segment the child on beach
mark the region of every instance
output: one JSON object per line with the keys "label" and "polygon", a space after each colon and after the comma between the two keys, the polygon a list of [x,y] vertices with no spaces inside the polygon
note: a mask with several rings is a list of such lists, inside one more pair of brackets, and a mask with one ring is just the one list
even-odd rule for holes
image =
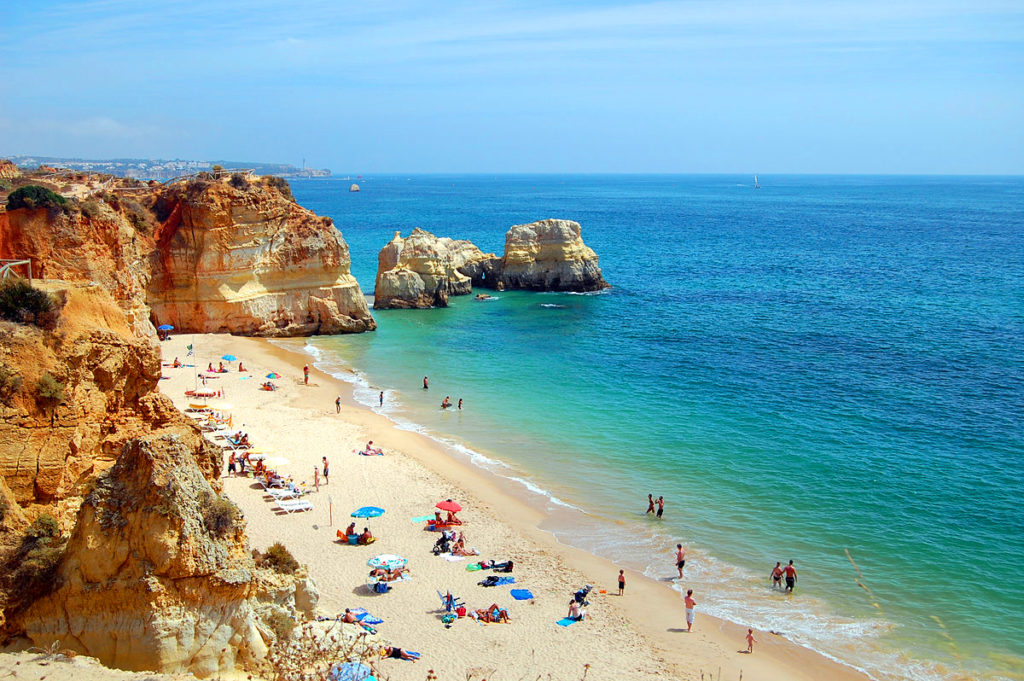
{"label": "child on beach", "polygon": [[696,601],[692,597],[693,590],[687,590],[686,596],[684,600],[686,616],[687,632],[690,632],[694,621],[695,615],[694,609],[696,605]]}
{"label": "child on beach", "polygon": [[753,635],[752,629],[748,628],[748,631],[746,636],[747,646],[747,653],[752,655],[753,651],[753,646],[756,641]]}
{"label": "child on beach", "polygon": [[319,492],[319,471],[318,467],[314,466],[314,486],[316,491]]}
{"label": "child on beach", "polygon": [[620,569],[618,576],[618,595],[623,596],[625,585],[625,581],[624,570]]}

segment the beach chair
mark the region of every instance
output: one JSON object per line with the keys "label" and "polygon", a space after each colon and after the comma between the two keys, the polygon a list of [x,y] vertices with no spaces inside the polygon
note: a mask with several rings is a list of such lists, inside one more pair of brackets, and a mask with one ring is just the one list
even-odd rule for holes
{"label": "beach chair", "polygon": [[297,499],[303,495],[300,491],[287,488],[280,489],[276,488],[269,488],[264,486],[265,493],[273,497],[277,500],[284,500]]}
{"label": "beach chair", "polygon": [[456,611],[459,607],[463,607],[465,603],[452,595],[450,591],[443,594],[439,591],[436,591],[441,601],[441,608],[448,612],[448,613]]}
{"label": "beach chair", "polygon": [[313,510],[313,505],[309,500],[294,499],[290,500],[282,499],[277,499],[276,502],[277,507],[289,514],[299,511],[309,511]]}

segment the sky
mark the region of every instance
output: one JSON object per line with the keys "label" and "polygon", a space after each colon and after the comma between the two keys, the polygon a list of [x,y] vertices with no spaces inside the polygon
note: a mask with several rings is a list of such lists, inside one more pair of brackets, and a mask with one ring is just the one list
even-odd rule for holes
{"label": "sky", "polygon": [[135,157],[278,162],[329,168],[337,174],[462,172],[469,173],[867,173],[1024,174],[1024,0],[860,0],[856,2],[775,0],[533,2],[345,0],[270,2],[263,0],[88,0],[80,2],[0,0],[0,156],[26,154],[91,158]]}

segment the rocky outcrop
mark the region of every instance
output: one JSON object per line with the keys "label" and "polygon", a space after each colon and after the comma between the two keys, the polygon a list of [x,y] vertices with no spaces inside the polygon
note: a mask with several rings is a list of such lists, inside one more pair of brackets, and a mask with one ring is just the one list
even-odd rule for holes
{"label": "rocky outcrop", "polygon": [[405,239],[397,232],[392,240],[378,254],[378,271],[374,295],[374,309],[447,307],[449,296],[470,294],[475,280],[483,281],[489,271],[493,273],[497,258],[492,254],[485,254],[467,240],[455,241],[449,238],[439,238],[427,231],[417,228]]}
{"label": "rocky outcrop", "polygon": [[4,159],[0,159],[0,179],[6,179],[8,180],[17,178],[21,175],[21,171],[14,163],[9,160]]}
{"label": "rocky outcrop", "polygon": [[[84,481],[110,467],[127,441],[142,434],[165,431],[176,433],[192,450],[195,462],[213,480],[219,476],[221,459],[193,425],[156,388],[160,375],[159,355],[149,339],[136,337],[107,291],[97,286],[68,286],[52,291],[63,304],[56,330],[50,332],[31,326],[0,323],[0,364],[18,373],[22,386],[0,405],[0,475],[19,504],[51,504],[71,496],[80,496]],[[34,387],[46,372],[64,385],[64,398],[59,404],[40,403]]]}
{"label": "rocky outcrop", "polygon": [[22,209],[0,214],[0,258],[32,258],[35,276],[76,282],[93,281],[111,292],[137,333],[155,335],[154,324],[171,324],[180,332],[225,332],[249,335],[286,336],[366,331],[376,328],[361,290],[349,270],[348,246],[330,221],[296,205],[284,192],[287,188],[280,179],[237,175],[215,179],[197,179],[168,186],[117,180],[113,186],[63,210]]}
{"label": "rocky outcrop", "polygon": [[583,292],[595,291],[610,287],[602,277],[596,253],[584,244],[581,235],[581,226],[575,221],[548,219],[541,221],[512,227],[506,234],[505,252],[501,264],[500,282],[506,290],[562,291]]}
{"label": "rocky outcrop", "polygon": [[[57,571],[59,588],[31,605],[21,619],[26,634],[37,646],[46,647],[58,640],[61,646],[97,658],[106,665],[129,670],[188,671],[202,678],[243,668],[254,669],[265,656],[270,636],[263,634],[256,612],[258,583],[237,509],[219,496],[191,460],[190,446],[177,435],[167,434],[128,442],[115,465],[99,481],[80,507],[77,522]],[[216,519],[215,513],[232,513],[226,521]],[[215,504],[227,505],[213,512]]]}

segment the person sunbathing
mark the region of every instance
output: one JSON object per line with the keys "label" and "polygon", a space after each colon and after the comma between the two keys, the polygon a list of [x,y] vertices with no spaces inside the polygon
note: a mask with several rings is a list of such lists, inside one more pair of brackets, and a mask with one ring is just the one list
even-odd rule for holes
{"label": "person sunbathing", "polygon": [[574,598],[570,603],[567,618],[579,621],[584,619],[585,613],[580,607],[580,605]]}
{"label": "person sunbathing", "polygon": [[509,622],[510,620],[506,609],[500,608],[497,604],[493,604],[486,609],[480,609],[476,610],[477,617],[486,622],[492,623]]}
{"label": "person sunbathing", "polygon": [[391,581],[388,579],[389,571],[383,568],[378,567],[373,569],[369,572],[369,576],[378,580],[379,581]]}
{"label": "person sunbathing", "polygon": [[239,445],[245,447],[250,447],[251,445],[248,434],[247,433],[243,433],[239,441]]}
{"label": "person sunbathing", "polygon": [[242,362],[239,362],[238,368],[238,372],[247,372],[247,369],[245,369]]}
{"label": "person sunbathing", "polygon": [[400,648],[397,647],[385,646],[382,651],[383,657],[388,658],[399,659],[413,661],[417,661],[416,657],[410,655]]}
{"label": "person sunbathing", "polygon": [[358,536],[357,540],[357,544],[364,545],[369,543],[373,538],[372,534],[367,527],[364,527],[363,533]]}
{"label": "person sunbathing", "polygon": [[177,357],[175,357],[172,366],[174,368],[179,368],[183,365],[182,364]]}
{"label": "person sunbathing", "polygon": [[371,439],[367,444],[363,452],[365,456],[366,455],[383,455],[383,452],[381,448],[376,448],[373,446],[373,442]]}
{"label": "person sunbathing", "polygon": [[211,372],[215,372],[215,371],[212,366],[212,362],[210,363],[209,363],[207,371],[213,373]]}
{"label": "person sunbathing", "polygon": [[460,538],[456,541],[451,550],[451,554],[455,556],[475,556],[480,554],[477,550],[472,548],[466,549],[464,539],[461,535]]}
{"label": "person sunbathing", "polygon": [[354,614],[350,611],[347,607],[341,621],[345,623],[356,623],[359,621]]}
{"label": "person sunbathing", "polygon": [[345,536],[350,536],[357,535],[356,528],[356,523],[352,522],[345,531]]}
{"label": "person sunbathing", "polygon": [[448,525],[461,525],[462,521],[456,517],[452,511],[447,512],[447,517],[445,523]]}

